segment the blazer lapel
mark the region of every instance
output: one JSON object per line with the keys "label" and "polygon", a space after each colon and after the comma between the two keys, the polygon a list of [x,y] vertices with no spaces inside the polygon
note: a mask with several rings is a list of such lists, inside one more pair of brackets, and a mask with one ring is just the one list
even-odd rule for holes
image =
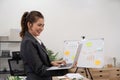
{"label": "blazer lapel", "polygon": [[40,44],[28,31],[27,33],[26,31],[25,36],[30,37],[33,41],[37,43],[38,47],[40,47],[47,55],[47,51],[43,43],[40,45]]}
{"label": "blazer lapel", "polygon": [[46,49],[42,44],[40,45],[39,43],[40,48],[47,54],[47,50]]}
{"label": "blazer lapel", "polygon": [[[41,55],[43,55],[45,60],[43,61],[49,66],[51,66],[48,54],[47,55],[47,51],[46,48],[41,45],[38,43],[37,44],[39,48],[39,52],[41,50],[45,53]],[[46,58],[45,59],[45,57],[46,57]]]}

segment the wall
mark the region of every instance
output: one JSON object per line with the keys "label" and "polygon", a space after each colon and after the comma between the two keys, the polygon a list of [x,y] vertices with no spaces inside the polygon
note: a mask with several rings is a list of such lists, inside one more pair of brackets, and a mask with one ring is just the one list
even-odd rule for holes
{"label": "wall", "polygon": [[9,29],[14,28],[20,28],[20,20],[23,13],[23,12],[33,10],[38,10],[42,12],[44,14],[45,18],[45,29],[43,33],[41,35],[41,39],[49,49],[51,49],[56,52],[60,52],[59,56],[62,56],[63,50],[63,41],[66,40],[81,40],[81,36],[84,35],[85,35],[87,39],[92,38],[105,38],[105,52],[106,56],[113,57],[118,57],[116,58],[120,60],[120,54],[119,56],[120,50],[119,51],[120,45],[120,36],[119,38],[120,31],[119,33],[120,27],[120,21],[119,23],[120,15],[120,0],[50,0],[11,0],[1,0],[0,3],[0,35],[8,35],[9,33]]}

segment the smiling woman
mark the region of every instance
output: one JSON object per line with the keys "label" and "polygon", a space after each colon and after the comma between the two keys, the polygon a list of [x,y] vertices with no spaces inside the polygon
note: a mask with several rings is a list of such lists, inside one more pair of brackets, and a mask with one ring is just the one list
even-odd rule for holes
{"label": "smiling woman", "polygon": [[20,52],[22,59],[24,63],[25,71],[27,76],[27,80],[52,80],[52,76],[58,76],[66,74],[69,71],[67,70],[62,70],[48,71],[47,69],[52,66],[59,66],[61,64],[65,64],[65,61],[64,60],[56,61],[50,61],[48,54],[47,54],[48,52],[46,48],[42,42],[38,37],[44,29],[44,18],[42,14],[38,11],[33,11],[29,12],[25,12],[22,17],[21,22],[21,30],[20,35],[22,39]]}

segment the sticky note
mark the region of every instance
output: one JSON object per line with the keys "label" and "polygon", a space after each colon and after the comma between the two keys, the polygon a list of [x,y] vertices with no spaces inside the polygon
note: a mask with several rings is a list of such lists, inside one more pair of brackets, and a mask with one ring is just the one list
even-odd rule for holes
{"label": "sticky note", "polygon": [[66,51],[64,52],[65,56],[69,56],[70,55],[70,51]]}
{"label": "sticky note", "polygon": [[97,48],[97,51],[103,51],[103,48]]}
{"label": "sticky note", "polygon": [[101,61],[99,60],[95,60],[95,65],[100,65],[101,63]]}
{"label": "sticky note", "polygon": [[87,47],[91,47],[92,46],[92,42],[87,42],[86,45]]}
{"label": "sticky note", "polygon": [[70,57],[72,58],[73,61],[75,57],[75,56]]}

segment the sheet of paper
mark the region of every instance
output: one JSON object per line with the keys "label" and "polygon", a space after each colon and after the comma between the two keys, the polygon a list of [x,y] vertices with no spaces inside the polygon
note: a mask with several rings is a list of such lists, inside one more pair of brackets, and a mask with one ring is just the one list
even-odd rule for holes
{"label": "sheet of paper", "polygon": [[85,78],[83,76],[78,73],[69,73],[65,75],[67,76],[65,77],[71,78],[69,79],[77,78],[75,79],[80,79]]}

